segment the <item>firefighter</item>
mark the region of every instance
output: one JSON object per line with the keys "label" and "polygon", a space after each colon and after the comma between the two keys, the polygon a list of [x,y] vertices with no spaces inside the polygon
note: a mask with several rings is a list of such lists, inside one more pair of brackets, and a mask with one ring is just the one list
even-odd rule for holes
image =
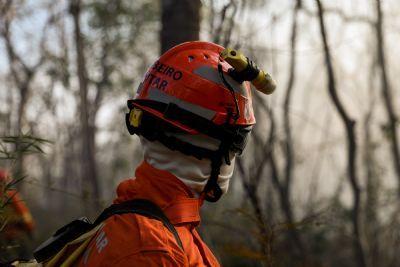
{"label": "firefighter", "polygon": [[[35,259],[47,266],[105,266],[219,266],[218,260],[201,238],[196,229],[200,222],[200,208],[204,201],[216,202],[228,189],[235,162],[235,157],[243,151],[248,136],[255,122],[249,80],[261,91],[270,93],[273,89],[268,75],[260,70],[249,60],[233,50],[229,50],[212,43],[196,41],[181,44],[167,51],[150,67],[136,92],[135,98],[127,101],[129,111],[126,115],[126,122],[129,133],[139,135],[144,155],[143,162],[137,167],[134,178],[123,181],[117,188],[117,197],[111,207],[105,210],[93,224],[84,219],[75,221],[62,228],[35,251]],[[65,246],[63,240],[68,242]]]}
{"label": "firefighter", "polygon": [[0,247],[0,261],[4,261],[19,258],[26,258],[30,257],[28,245],[30,242],[34,228],[34,222],[30,212],[24,201],[21,198],[18,192],[14,189],[7,188],[9,184],[12,180],[6,170],[0,170]]}

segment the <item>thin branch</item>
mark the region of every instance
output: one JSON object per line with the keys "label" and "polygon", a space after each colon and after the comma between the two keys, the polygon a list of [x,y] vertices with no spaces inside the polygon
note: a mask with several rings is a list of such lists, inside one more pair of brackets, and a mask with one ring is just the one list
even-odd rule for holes
{"label": "thin branch", "polygon": [[[346,14],[342,9],[336,8],[325,8],[324,11],[325,14],[333,14],[339,16],[344,22],[353,23],[358,23],[374,25],[374,20],[367,16],[358,15],[358,16]],[[302,11],[309,16],[314,17],[319,17],[318,13],[304,7],[303,9],[302,7]]]}
{"label": "thin branch", "polygon": [[226,19],[226,15],[229,8],[234,5],[234,0],[230,0],[226,5],[225,4],[221,11],[220,21],[216,30],[214,34],[213,42],[218,44],[221,40],[223,26]]}
{"label": "thin branch", "polygon": [[353,204],[351,217],[354,237],[353,244],[355,259],[359,267],[365,267],[366,263],[365,254],[361,239],[360,220],[361,207],[360,202],[360,188],[358,180],[356,165],[357,150],[357,146],[355,130],[355,121],[348,114],[339,98],[337,92],[335,76],[331,56],[330,50],[328,46],[328,39],[325,27],[324,14],[324,9],[320,0],[316,0],[318,11],[319,22],[321,37],[323,44],[325,55],[326,70],[328,78],[328,90],[330,98],[336,109],[344,125],[347,137],[347,166],[348,178],[353,194]]}
{"label": "thin branch", "polygon": [[81,17],[82,7],[81,0],[70,0],[70,12],[73,18],[74,32],[74,39],[76,47],[76,57],[77,73],[79,84],[80,108],[80,116],[82,141],[81,152],[82,159],[81,164],[82,172],[83,194],[87,189],[93,194],[96,199],[100,198],[100,190],[97,175],[97,170],[95,154],[95,142],[94,127],[91,126],[90,117],[88,95],[88,75],[85,56],[85,50],[84,39],[81,30]]}
{"label": "thin branch", "polygon": [[385,104],[384,106],[388,122],[387,123],[388,137],[390,141],[391,145],[391,150],[394,168],[398,181],[398,192],[400,197],[400,151],[399,142],[397,134],[397,129],[398,119],[395,113],[392,90],[387,71],[387,65],[385,55],[385,39],[383,29],[383,17],[380,0],[376,0],[376,7],[377,19],[375,24],[376,36],[377,54],[380,71],[382,89],[381,93]]}
{"label": "thin branch", "polygon": [[285,97],[283,111],[283,115],[284,127],[286,136],[285,143],[286,152],[285,154],[286,158],[285,175],[285,185],[288,195],[290,195],[290,189],[294,168],[294,153],[292,136],[291,129],[290,112],[291,96],[292,96],[295,78],[296,64],[296,54],[297,32],[297,21],[298,13],[300,9],[302,1],[298,0],[295,7],[293,11],[293,19],[291,33],[291,49],[289,69],[289,75],[287,87]]}
{"label": "thin branch", "polygon": [[235,18],[238,10],[238,6],[236,2],[235,1],[231,1],[233,8],[233,10],[228,22],[227,29],[225,30],[224,37],[223,47],[228,47],[230,44],[233,30],[235,27]]}

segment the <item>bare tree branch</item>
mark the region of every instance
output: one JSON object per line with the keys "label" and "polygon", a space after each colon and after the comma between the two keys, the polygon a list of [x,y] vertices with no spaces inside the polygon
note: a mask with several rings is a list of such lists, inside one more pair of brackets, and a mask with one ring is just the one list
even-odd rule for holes
{"label": "bare tree branch", "polygon": [[[373,25],[374,23],[373,19],[372,19],[367,16],[357,16],[351,15],[351,16],[345,13],[342,9],[336,8],[325,8],[323,13],[329,14],[333,14],[339,16],[344,22],[353,23],[364,23],[368,24]],[[318,12],[316,13],[304,7],[302,11],[306,14],[313,17],[318,17]]]}
{"label": "bare tree branch", "polygon": [[363,159],[365,168],[366,182],[365,218],[365,228],[368,253],[368,259],[372,266],[378,266],[381,261],[380,249],[381,245],[378,238],[379,234],[378,198],[380,189],[380,178],[377,173],[376,154],[376,149],[373,140],[372,132],[373,114],[375,110],[376,102],[376,98],[374,93],[376,86],[374,82],[377,74],[376,70],[378,66],[377,63],[377,57],[374,57],[370,66],[369,79],[369,94],[368,109],[364,116],[363,131],[364,138],[363,151]]}
{"label": "bare tree branch", "polygon": [[225,30],[224,37],[224,41],[222,45],[225,47],[227,47],[230,45],[231,41],[232,34],[233,30],[235,27],[235,17],[237,13],[238,9],[238,6],[236,2],[235,1],[231,1],[233,10],[231,15],[228,21],[227,29]]}
{"label": "bare tree branch", "polygon": [[[285,183],[281,177],[276,157],[275,147],[276,129],[276,119],[274,113],[272,109],[268,107],[258,94],[254,94],[255,100],[267,113],[269,118],[270,124],[270,130],[269,134],[268,139],[263,149],[261,158],[265,160],[261,164],[265,165],[265,161],[268,162],[271,172],[270,177],[273,185],[278,193],[280,206],[282,211],[285,218],[285,224],[292,226],[288,228],[289,239],[290,238],[297,251],[297,256],[304,261],[308,261],[307,260],[306,250],[298,232],[295,226],[296,224],[295,218],[293,212],[292,206],[290,202],[290,197],[289,192]],[[259,138],[255,142],[259,144],[263,143]],[[259,170],[256,172],[261,174],[263,173]],[[252,137],[257,139],[256,134]]]}
{"label": "bare tree branch", "polygon": [[[219,43],[221,42],[221,39],[223,35],[222,30],[223,32],[223,26],[224,26],[227,15],[227,11],[232,7],[235,5],[234,0],[230,0],[227,4],[225,4],[220,13],[220,20],[218,25],[213,35],[213,42],[218,44]],[[224,37],[227,38],[227,36]],[[230,36],[229,37],[230,39]]]}
{"label": "bare tree branch", "polygon": [[[293,224],[295,220],[291,207],[291,191],[292,179],[295,165],[294,162],[295,161],[291,129],[290,112],[290,104],[295,80],[296,70],[296,53],[298,13],[302,5],[302,0],[297,0],[293,10],[291,36],[291,49],[289,69],[289,77],[285,97],[283,111],[284,109],[283,115],[284,127],[286,136],[285,141],[285,161],[286,161],[284,173],[284,179],[283,183],[280,187],[282,192],[280,193],[284,199],[282,204],[286,211],[286,216],[290,224]],[[306,249],[300,236],[296,230],[292,230],[292,237],[296,244],[299,251],[302,256],[306,257],[307,255]]]}
{"label": "bare tree branch", "polygon": [[294,166],[294,160],[293,143],[291,130],[290,111],[290,106],[291,98],[293,91],[294,84],[296,71],[296,53],[297,31],[297,20],[298,12],[301,6],[301,2],[302,1],[298,0],[295,7],[293,11],[293,17],[291,33],[291,49],[289,69],[289,75],[287,87],[285,97],[283,111],[284,109],[283,115],[284,127],[286,136],[285,143],[285,154],[286,158],[285,175],[285,181],[284,181],[288,196],[290,194],[290,188],[293,174]]}
{"label": "bare tree branch", "polygon": [[351,217],[354,237],[353,241],[353,245],[357,266],[362,267],[366,266],[365,254],[361,239],[360,220],[361,207],[360,200],[360,196],[361,192],[358,180],[356,166],[357,150],[357,146],[355,130],[355,121],[348,114],[339,98],[337,91],[334,70],[333,68],[330,50],[328,46],[328,39],[325,27],[324,16],[324,9],[320,0],[315,0],[318,8],[318,12],[320,31],[324,49],[327,77],[328,75],[328,89],[331,100],[335,107],[345,127],[347,138],[347,168],[349,183],[350,183],[353,195],[353,204]]}
{"label": "bare tree branch", "polygon": [[375,0],[376,4],[376,8],[377,18],[375,25],[376,34],[377,56],[380,70],[382,90],[381,93],[385,104],[384,106],[386,114],[388,120],[387,125],[388,135],[391,145],[391,150],[394,168],[398,181],[398,192],[400,197],[400,150],[397,132],[398,119],[395,113],[393,101],[393,95],[391,86],[387,72],[387,65],[385,55],[385,39],[383,29],[383,14],[380,0]]}

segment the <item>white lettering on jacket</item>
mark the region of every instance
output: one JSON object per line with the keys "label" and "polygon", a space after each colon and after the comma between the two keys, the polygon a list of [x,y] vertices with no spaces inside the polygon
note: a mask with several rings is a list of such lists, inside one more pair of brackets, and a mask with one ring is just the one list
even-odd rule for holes
{"label": "white lettering on jacket", "polygon": [[97,236],[96,241],[96,246],[98,254],[100,254],[103,249],[108,245],[108,240],[104,231],[101,231],[99,235]]}

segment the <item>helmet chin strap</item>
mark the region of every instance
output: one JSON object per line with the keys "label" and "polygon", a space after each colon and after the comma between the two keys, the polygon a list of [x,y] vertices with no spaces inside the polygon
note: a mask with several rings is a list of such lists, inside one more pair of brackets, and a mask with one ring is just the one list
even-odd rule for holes
{"label": "helmet chin strap", "polygon": [[220,169],[225,158],[226,164],[230,165],[231,163],[229,159],[229,151],[226,146],[225,142],[221,142],[218,150],[214,152],[210,158],[211,162],[211,172],[210,177],[203,191],[204,199],[210,202],[215,202],[219,200],[223,193],[221,188],[218,184],[218,180],[220,173]]}
{"label": "helmet chin strap", "polygon": [[[219,200],[222,195],[222,191],[218,183],[218,178],[220,173],[220,169],[224,158],[226,162],[229,166],[231,163],[229,159],[229,149],[222,140],[219,149],[212,154],[214,155],[210,158],[211,162],[211,174],[209,179],[203,191],[204,199],[210,202],[215,202]],[[236,111],[233,115],[233,119],[236,121],[240,116],[240,112],[237,100],[234,91],[232,87],[226,80],[222,69],[222,65],[218,62],[218,71],[221,79],[225,86],[228,88],[232,95],[235,105]]]}
{"label": "helmet chin strap", "polygon": [[208,180],[203,192],[205,200],[211,202],[215,202],[219,200],[222,195],[222,190],[218,184],[218,177],[220,173],[220,168],[222,164],[222,158],[217,159],[217,158],[211,160],[211,174],[209,180]]}

